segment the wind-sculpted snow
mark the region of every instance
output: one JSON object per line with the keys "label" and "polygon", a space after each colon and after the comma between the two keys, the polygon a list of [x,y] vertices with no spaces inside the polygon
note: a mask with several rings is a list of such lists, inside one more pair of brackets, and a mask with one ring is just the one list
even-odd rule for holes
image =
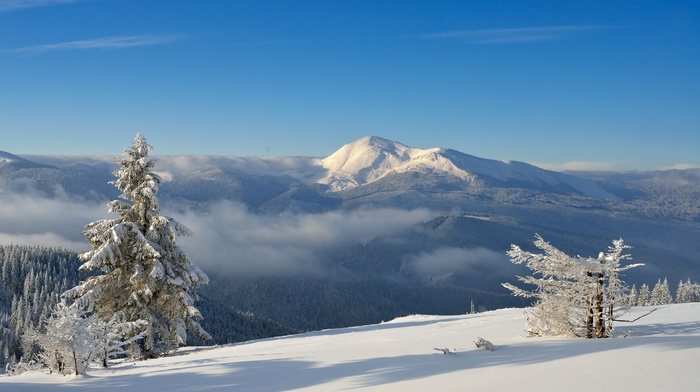
{"label": "wind-sculpted snow", "polygon": [[[552,391],[589,392],[592,385],[602,385],[605,389],[619,391],[691,391],[697,388],[697,359],[700,355],[700,303],[665,306],[633,323],[617,323],[616,338],[600,340],[549,338],[529,338],[522,336],[525,322],[521,309],[507,309],[476,314],[447,316],[413,315],[374,325],[312,332],[304,334],[211,348],[182,348],[175,355],[141,362],[128,362],[106,369],[90,368],[87,376],[80,377],[32,372],[17,376],[0,378],[0,391],[35,392],[62,390],[93,391],[117,390],[142,391],[166,390],[191,391],[211,390],[216,391],[236,390],[268,392],[279,391],[338,391],[342,390],[391,391]],[[477,348],[474,343],[480,337],[492,342],[496,350],[490,352]],[[626,318],[632,319],[647,312],[652,308],[634,308]],[[456,355],[443,355],[435,348],[448,350]]]}

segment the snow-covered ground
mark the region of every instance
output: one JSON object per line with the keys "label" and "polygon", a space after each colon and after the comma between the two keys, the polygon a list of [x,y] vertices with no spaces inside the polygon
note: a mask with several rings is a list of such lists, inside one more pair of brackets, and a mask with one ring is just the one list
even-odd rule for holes
{"label": "snow-covered ground", "polygon": [[[507,309],[471,315],[445,316],[414,315],[375,325],[323,331],[212,348],[185,348],[170,357],[140,362],[119,364],[107,369],[91,368],[86,376],[61,376],[35,372],[13,377],[0,377],[0,391],[178,391],[280,391],[303,390],[326,391],[357,390],[388,391],[625,391],[695,391],[700,383],[700,303],[664,306],[634,323],[617,323],[616,332],[628,336],[611,339],[596,340],[525,337],[522,309]],[[491,341],[497,348],[493,352],[477,349],[473,343],[479,336]],[[633,319],[651,308],[636,308],[623,318]],[[444,355],[434,348],[450,349],[456,355]]]}

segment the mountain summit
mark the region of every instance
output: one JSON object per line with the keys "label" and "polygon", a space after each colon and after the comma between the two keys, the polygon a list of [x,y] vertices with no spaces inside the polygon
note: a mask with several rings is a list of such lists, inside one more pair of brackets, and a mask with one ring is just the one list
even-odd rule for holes
{"label": "mountain summit", "polygon": [[509,188],[520,187],[559,193],[578,193],[595,198],[619,200],[616,196],[604,190],[594,181],[561,173],[549,171],[523,162],[494,160],[481,158],[450,149],[438,148],[421,149],[409,147],[403,144],[375,136],[368,136],[343,146],[334,153],[319,162],[326,172],[315,182],[327,185],[329,191],[338,192],[375,182],[394,174],[417,172],[421,174],[440,174],[455,177],[472,185],[483,185]]}
{"label": "mountain summit", "polygon": [[369,136],[345,145],[331,155],[321,160],[321,166],[327,170],[327,174],[316,182],[328,185],[330,191],[340,191],[373,182],[393,173],[401,173],[411,171],[432,172],[430,171],[444,172],[460,178],[466,181],[472,182],[476,180],[474,175],[454,165],[452,161],[444,156],[445,150],[440,148],[422,149],[408,147],[400,143],[374,136]]}

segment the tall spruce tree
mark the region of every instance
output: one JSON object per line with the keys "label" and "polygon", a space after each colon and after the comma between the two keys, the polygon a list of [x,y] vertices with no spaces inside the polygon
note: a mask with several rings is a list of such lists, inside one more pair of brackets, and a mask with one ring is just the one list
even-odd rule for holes
{"label": "tall spruce tree", "polygon": [[107,321],[120,312],[124,321],[144,320],[148,322],[143,339],[142,356],[146,358],[160,356],[177,347],[185,344],[188,330],[199,338],[207,339],[211,338],[198,321],[202,316],[194,304],[197,298],[195,290],[199,285],[208,283],[208,278],[187,256],[176,243],[177,235],[191,235],[189,230],[172,219],[159,215],[159,206],[156,196],[161,178],[152,171],[156,162],[147,157],[152,148],[141,134],[137,134],[130,148],[126,149],[127,158],[117,159],[120,168],[113,172],[118,180],[110,182],[122,192],[121,199],[108,203],[109,212],[118,214],[118,218],[95,221],[87,225],[83,234],[93,247],[79,256],[84,261],[79,270],[100,270],[102,274],[90,277],[65,294],[75,299],[75,304],[90,312],[95,312],[99,319]]}

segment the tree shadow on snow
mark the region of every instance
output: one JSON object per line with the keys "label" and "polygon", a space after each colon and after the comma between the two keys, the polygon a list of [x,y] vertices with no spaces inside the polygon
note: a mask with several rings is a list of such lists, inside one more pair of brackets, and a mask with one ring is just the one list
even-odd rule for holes
{"label": "tree shadow on snow", "polygon": [[628,326],[616,327],[615,332],[624,332],[633,337],[638,337],[660,335],[666,336],[681,335],[689,335],[693,334],[697,336],[700,334],[700,322],[682,322],[678,323],[662,323],[641,325],[637,326],[633,325]]}
{"label": "tree shadow on snow", "polygon": [[[469,369],[536,364],[548,364],[563,359],[632,347],[675,349],[698,348],[697,336],[672,335],[596,340],[558,340],[531,338],[515,344],[498,346],[494,352],[488,352],[477,348],[457,351],[457,355],[434,354],[433,347],[417,348],[421,353],[390,357],[381,357],[343,362],[326,365],[323,357],[285,358],[263,359],[259,355],[280,355],[273,353],[261,353],[253,360],[243,360],[233,351],[222,352],[218,357],[187,360],[185,355],[181,362],[163,364],[156,361],[140,362],[134,365],[139,374],[130,374],[129,367],[108,369],[109,377],[96,372],[88,377],[90,382],[82,383],[80,379],[51,385],[41,385],[48,390],[102,391],[129,388],[133,390],[222,391],[237,390],[268,392],[315,387],[321,389],[323,384],[340,381],[357,388],[368,388],[398,382],[415,380],[457,372],[464,372],[465,384],[469,378]],[[12,384],[12,391],[41,390],[37,384]],[[700,326],[695,323],[683,323],[691,325],[678,325],[676,329],[696,331]],[[665,331],[674,326],[664,325]],[[342,352],[334,357],[342,357]]]}

